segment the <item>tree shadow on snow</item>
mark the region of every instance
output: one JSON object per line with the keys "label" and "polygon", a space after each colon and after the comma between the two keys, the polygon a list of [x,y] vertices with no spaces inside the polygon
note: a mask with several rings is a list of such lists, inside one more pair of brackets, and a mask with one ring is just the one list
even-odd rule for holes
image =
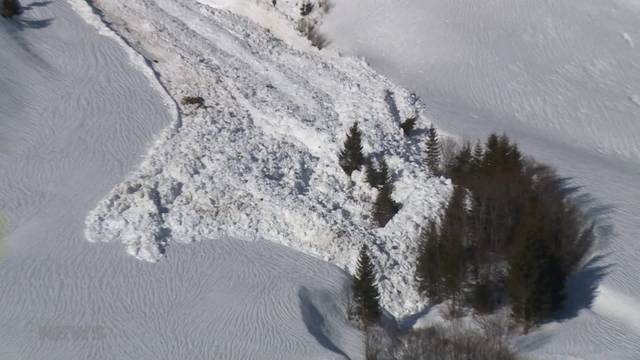
{"label": "tree shadow on snow", "polygon": [[612,264],[605,263],[606,255],[597,255],[592,258],[583,268],[569,277],[566,284],[566,292],[567,296],[563,309],[557,314],[554,320],[567,320],[576,317],[581,309],[591,309],[598,291],[598,287],[603,278],[609,273]]}
{"label": "tree shadow on snow", "polygon": [[323,347],[332,352],[342,356],[346,359],[350,359],[350,357],[346,354],[335,344],[331,338],[330,330],[328,328],[324,317],[318,308],[314,303],[312,297],[319,297],[313,295],[309,289],[305,287],[301,287],[298,293],[300,310],[306,327],[309,332]]}
{"label": "tree shadow on snow", "polygon": [[[18,15],[11,18],[0,18],[0,31],[5,32],[14,43],[26,53],[28,54],[28,58],[43,68],[50,69],[51,67],[47,61],[34,51],[27,40],[21,34],[27,29],[42,29],[51,25],[54,18],[36,19],[27,18],[22,15]],[[35,2],[21,8],[24,11],[31,10],[36,7],[44,7],[51,3],[51,1],[44,1],[42,2]]]}
{"label": "tree shadow on snow", "polygon": [[550,321],[562,321],[576,317],[581,310],[591,308],[598,293],[598,288],[601,282],[611,271],[611,267],[616,265],[607,261],[609,253],[603,251],[616,235],[610,216],[615,210],[614,206],[602,203],[589,193],[582,192],[583,187],[574,185],[572,178],[563,177],[557,179],[561,193],[572,201],[580,211],[586,224],[593,225],[593,241],[592,246],[582,266],[567,278],[566,285],[566,298],[564,307]]}

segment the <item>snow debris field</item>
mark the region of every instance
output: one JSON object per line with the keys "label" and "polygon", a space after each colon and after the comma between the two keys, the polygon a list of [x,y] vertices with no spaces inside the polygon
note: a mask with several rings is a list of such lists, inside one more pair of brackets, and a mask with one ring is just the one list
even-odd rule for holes
{"label": "snow debris field", "polygon": [[[149,58],[170,95],[178,101],[187,95],[204,98],[205,106],[182,106],[182,113],[157,141],[140,168],[108,195],[88,217],[86,235],[90,241],[123,242],[130,254],[140,259],[154,262],[170,256],[175,245],[225,237],[253,240],[270,240],[316,256],[353,272],[360,245],[367,243],[375,255],[383,306],[394,316],[410,315],[425,306],[414,287],[415,252],[420,231],[425,223],[439,214],[447,200],[451,186],[448,180],[428,176],[422,164],[424,142],[422,137],[405,137],[399,125],[405,118],[416,115],[420,117],[418,134],[428,126],[421,103],[405,91],[375,73],[359,60],[330,55],[323,56],[307,44],[304,51],[293,48],[251,20],[216,6],[217,1],[158,0],[154,1],[96,2],[106,19],[141,53]],[[369,216],[376,191],[363,181],[362,172],[353,173],[353,182],[339,167],[337,157],[349,127],[356,121],[361,125],[364,153],[386,157],[395,182],[394,199],[403,205],[400,211],[384,229],[375,229]],[[290,22],[290,36],[297,36]]]}

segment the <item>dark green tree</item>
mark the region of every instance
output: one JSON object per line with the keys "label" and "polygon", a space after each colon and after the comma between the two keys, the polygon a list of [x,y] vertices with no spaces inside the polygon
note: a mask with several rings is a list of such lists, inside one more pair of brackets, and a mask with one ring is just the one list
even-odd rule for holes
{"label": "dark green tree", "polygon": [[564,289],[566,277],[560,259],[551,250],[545,238],[544,219],[545,214],[541,202],[536,196],[532,196],[528,203],[523,217],[515,232],[515,238],[514,249],[509,259],[509,273],[507,281],[507,292],[512,308],[512,314],[515,320],[519,321],[527,331],[538,322],[561,308],[564,300]]}
{"label": "dark green tree", "polygon": [[436,128],[432,124],[428,130],[427,135],[426,165],[432,175],[440,175],[441,152],[440,145]]}
{"label": "dark green tree", "polygon": [[21,9],[19,4],[17,0],[2,0],[2,9],[1,13],[2,17],[11,17],[15,15],[19,15],[21,13]]}
{"label": "dark green tree", "polygon": [[472,158],[472,154],[470,144],[466,142],[455,157],[449,166],[448,172],[450,177],[457,181],[462,178],[463,178],[469,174],[471,168]]}
{"label": "dark green tree", "polygon": [[310,0],[306,0],[302,2],[300,9],[300,15],[304,17],[305,16],[309,15],[312,12],[313,8],[313,4],[308,1]]}
{"label": "dark green tree", "polygon": [[475,145],[473,149],[473,152],[471,162],[471,170],[475,172],[479,171],[481,167],[484,155],[484,151],[482,146],[480,142],[478,141]]}
{"label": "dark green tree", "polygon": [[366,177],[366,181],[373,187],[379,187],[383,186],[387,182],[391,183],[390,171],[387,163],[383,156],[378,162],[378,167],[375,166],[373,159],[369,158],[366,160],[365,169]]}
{"label": "dark green tree", "polygon": [[456,302],[461,301],[460,296],[464,285],[466,268],[465,250],[467,238],[467,229],[466,220],[467,216],[465,208],[465,189],[456,186],[452,196],[447,207],[440,232],[441,252],[441,270],[444,283],[444,291],[446,296]]}
{"label": "dark green tree", "polygon": [[378,193],[375,201],[373,205],[372,216],[375,225],[379,227],[384,227],[400,209],[400,205],[392,199],[391,195],[393,191],[393,187],[390,181],[386,181],[378,190]]}
{"label": "dark green tree", "polygon": [[347,135],[343,150],[339,154],[339,164],[348,176],[351,176],[352,172],[360,169],[365,162],[365,159],[362,150],[362,135],[358,127],[358,122],[355,122],[353,126],[350,129]]}
{"label": "dark green tree", "polygon": [[406,119],[400,126],[403,131],[404,135],[409,136],[411,135],[411,133],[415,127],[415,126],[417,119],[415,116]]}
{"label": "dark green tree", "polygon": [[419,293],[429,298],[430,303],[435,304],[442,302],[444,299],[444,287],[441,269],[442,246],[435,221],[431,220],[426,228],[422,231],[420,241],[418,252],[416,268],[416,278],[418,285],[418,289]]}
{"label": "dark green tree", "polygon": [[353,283],[353,297],[356,313],[363,322],[365,327],[378,321],[380,317],[379,292],[375,278],[375,271],[369,255],[369,251],[367,246],[363,245],[360,251],[357,266],[356,272]]}
{"label": "dark green tree", "polygon": [[374,187],[378,186],[377,180],[378,178],[378,171],[375,166],[373,159],[369,156],[365,161],[365,177],[366,181],[370,184],[370,186]]}

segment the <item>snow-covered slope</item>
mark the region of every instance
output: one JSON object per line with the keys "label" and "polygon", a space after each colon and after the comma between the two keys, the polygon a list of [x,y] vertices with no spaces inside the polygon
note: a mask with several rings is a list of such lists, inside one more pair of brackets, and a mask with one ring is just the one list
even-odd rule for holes
{"label": "snow-covered slope", "polygon": [[[449,194],[450,184],[445,180],[428,176],[421,164],[424,143],[420,137],[407,138],[398,126],[406,117],[421,114],[421,106],[408,93],[375,73],[360,61],[328,54],[323,56],[301,41],[302,50],[292,48],[257,23],[228,10],[228,3],[215,1],[156,0],[119,2],[103,1],[95,2],[106,18],[138,51],[151,59],[169,93],[178,100],[185,96],[203,96],[206,107],[183,106],[183,115],[166,130],[139,170],[112,192],[88,217],[86,234],[90,241],[116,241],[125,243],[130,254],[148,261],[156,261],[171,254],[175,244],[229,236],[248,240],[265,239],[299,249],[353,272],[359,246],[367,243],[375,255],[383,304],[392,315],[401,316],[419,311],[424,304],[415,291],[414,281],[415,251],[420,230],[427,220],[438,215]],[[384,229],[375,229],[369,216],[375,195],[358,172],[351,181],[339,167],[337,156],[349,127],[357,120],[362,128],[365,153],[385,156],[392,170],[395,183],[394,198],[404,206]],[[423,130],[429,122],[422,116],[419,125]],[[290,21],[290,36],[297,36]],[[278,14],[274,13],[274,19],[289,19]]]}
{"label": "snow-covered slope", "polygon": [[[8,237],[0,239],[0,360],[215,359],[361,359],[362,338],[344,317],[344,288],[349,277],[333,265],[271,242],[251,242],[218,238],[206,240],[196,246],[172,247],[168,258],[155,265],[127,256],[120,245],[97,246],[87,242],[83,234],[86,214],[141,161],[146,149],[162,129],[173,124],[172,111],[176,107],[160,92],[140,57],[131,55],[114,38],[101,36],[64,1],[32,3],[19,20],[0,19],[0,217],[8,219],[8,228],[0,231]],[[74,8],[105,34],[109,33],[83,1],[77,1]]]}
{"label": "snow-covered slope", "polygon": [[628,0],[542,1],[488,0],[481,1],[395,0],[354,1],[335,0],[333,9],[325,19],[323,29],[334,49],[364,57],[377,69],[427,99],[430,114],[442,129],[472,140],[493,131],[505,132],[518,141],[526,152],[555,166],[586,194],[581,199],[599,225],[601,245],[598,253],[604,257],[570,280],[569,301],[563,321],[551,323],[517,343],[521,351],[532,358],[563,359],[640,359],[640,241],[640,50],[640,4]]}

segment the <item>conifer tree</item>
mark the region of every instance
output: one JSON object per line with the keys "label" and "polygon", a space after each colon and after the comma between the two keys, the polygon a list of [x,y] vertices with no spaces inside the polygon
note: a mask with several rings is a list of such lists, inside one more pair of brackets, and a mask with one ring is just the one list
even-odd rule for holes
{"label": "conifer tree", "polygon": [[445,215],[440,233],[441,251],[441,270],[444,283],[444,291],[447,297],[458,302],[465,278],[466,265],[465,258],[465,247],[467,239],[466,211],[464,205],[465,193],[463,188],[456,186],[453,194],[445,211]]}
{"label": "conifer tree", "polygon": [[550,315],[562,306],[564,299],[564,290],[566,275],[562,268],[561,262],[556,255],[552,253],[544,235],[544,210],[539,199],[534,196],[529,201],[523,217],[515,232],[515,239],[514,250],[509,259],[509,273],[507,281],[507,292],[512,308],[512,316],[524,325],[524,330],[528,331],[534,324]]}
{"label": "conifer tree", "polygon": [[398,211],[400,206],[393,200],[391,196],[393,189],[391,182],[387,181],[378,189],[378,193],[375,201],[373,205],[372,218],[375,224],[380,227],[384,227]]}
{"label": "conifer tree", "polygon": [[339,154],[339,164],[349,177],[355,170],[359,170],[366,161],[362,152],[362,144],[361,139],[362,135],[358,127],[358,122],[355,122],[353,126],[350,129],[345,142],[343,150]]}
{"label": "conifer tree", "polygon": [[449,174],[454,180],[458,180],[463,177],[467,175],[470,171],[472,159],[472,156],[470,144],[466,142],[461,149],[458,154],[454,158],[449,170]]}
{"label": "conifer tree", "polygon": [[305,16],[309,15],[313,9],[313,4],[308,1],[310,0],[306,0],[301,4],[300,11],[300,15],[304,17]]}
{"label": "conifer tree", "polygon": [[431,304],[439,303],[444,300],[443,281],[441,270],[441,264],[440,260],[442,255],[441,243],[435,221],[431,220],[427,228],[423,230],[421,235],[416,267],[416,278],[418,285],[418,292],[429,298]]}
{"label": "conifer tree", "polygon": [[440,173],[441,152],[440,145],[436,128],[432,124],[428,130],[427,135],[427,150],[426,164],[428,168],[432,175],[439,175]]}
{"label": "conifer tree", "polygon": [[17,0],[2,0],[2,6],[1,13],[2,17],[11,17],[15,15],[19,15],[21,13],[21,9],[19,4]]}
{"label": "conifer tree", "polygon": [[370,186],[374,187],[378,186],[377,180],[378,178],[378,172],[373,161],[371,157],[368,157],[365,161],[365,176],[366,182],[370,184]]}
{"label": "conifer tree", "polygon": [[356,272],[353,284],[353,291],[356,311],[365,326],[377,322],[380,316],[380,312],[379,299],[380,297],[378,288],[376,284],[374,268],[369,255],[367,246],[363,245],[360,251]]}
{"label": "conifer tree", "polygon": [[478,171],[480,170],[483,159],[484,153],[481,143],[478,141],[475,145],[473,151],[473,153],[471,163],[471,170],[474,171]]}
{"label": "conifer tree", "polygon": [[409,136],[413,130],[415,126],[417,120],[418,119],[414,116],[407,118],[400,126],[403,131],[404,135]]}
{"label": "conifer tree", "polygon": [[378,168],[376,168],[372,159],[370,158],[367,159],[365,164],[366,180],[372,187],[381,187],[386,183],[391,181],[388,164],[382,156],[378,162],[379,163]]}
{"label": "conifer tree", "polygon": [[381,186],[387,183],[391,184],[391,178],[388,165],[384,157],[381,157],[379,161],[379,169],[377,173],[378,178],[377,182],[379,186]]}

